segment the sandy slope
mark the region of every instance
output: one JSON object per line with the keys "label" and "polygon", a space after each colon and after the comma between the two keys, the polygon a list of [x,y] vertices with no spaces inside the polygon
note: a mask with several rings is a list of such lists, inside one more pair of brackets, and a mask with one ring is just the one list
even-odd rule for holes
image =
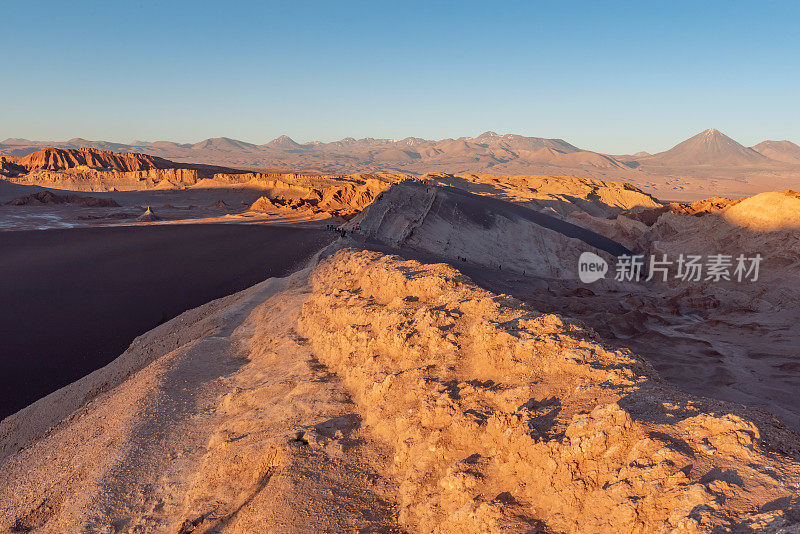
{"label": "sandy slope", "polygon": [[749,532],[798,522],[794,499],[800,490],[800,440],[770,419],[719,403],[690,397],[659,381],[648,364],[624,350],[610,350],[584,325],[537,312],[508,297],[487,293],[449,266],[424,264],[382,254],[344,249],[316,266],[285,279],[274,279],[189,312],[138,338],[116,362],[4,421],[0,430],[0,528],[32,528],[39,532],[276,532],[362,529],[455,532],[528,531],[603,532],[691,532],[733,527]]}
{"label": "sandy slope", "polygon": [[463,258],[464,262],[546,277],[575,278],[577,261],[582,252],[590,250],[607,258],[630,252],[618,243],[584,228],[518,204],[468,193],[457,188],[428,185],[407,181],[391,188],[383,193],[358,216],[347,224],[356,234],[379,242],[434,255],[440,258],[454,260]]}
{"label": "sandy slope", "polygon": [[[332,530],[394,525],[380,475],[369,470],[380,465],[381,459],[365,464],[381,448],[369,448],[359,439],[358,420],[348,396],[335,378],[321,368],[293,330],[306,292],[303,286],[307,271],[287,279],[273,279],[245,291],[191,311],[137,339],[118,360],[86,378],[46,398],[2,423],[2,452],[6,457],[0,472],[0,531],[14,527],[45,532],[169,532],[210,531],[243,532],[264,531],[265,526],[282,532]],[[29,443],[46,430],[45,437]]]}

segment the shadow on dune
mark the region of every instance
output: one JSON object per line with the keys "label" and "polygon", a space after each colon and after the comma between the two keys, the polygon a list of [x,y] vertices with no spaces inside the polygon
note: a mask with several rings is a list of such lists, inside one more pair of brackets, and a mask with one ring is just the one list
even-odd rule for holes
{"label": "shadow on dune", "polygon": [[98,228],[37,231],[0,232],[0,292],[3,296],[0,319],[0,417],[4,417],[106,364],[121,354],[134,338],[186,310],[246,288],[269,277],[283,276],[295,270],[334,238],[333,234],[318,230],[265,226],[209,224]]}

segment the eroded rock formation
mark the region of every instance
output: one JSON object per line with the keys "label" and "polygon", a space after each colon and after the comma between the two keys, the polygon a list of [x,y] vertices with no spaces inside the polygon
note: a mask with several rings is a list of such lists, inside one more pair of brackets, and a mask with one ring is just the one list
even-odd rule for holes
{"label": "eroded rock formation", "polygon": [[672,203],[654,208],[639,210],[627,210],[617,214],[643,223],[651,227],[657,221],[659,217],[665,213],[674,213],[684,215],[702,216],[735,205],[743,199],[733,200],[722,197],[714,197],[689,203]]}
{"label": "eroded rock formation", "polygon": [[86,167],[97,170],[126,172],[176,168],[176,164],[168,160],[153,156],[137,153],[119,153],[88,148],[68,149],[48,147],[25,156],[17,157],[6,157],[10,162],[23,167],[30,171],[35,170],[58,171]]}
{"label": "eroded rock formation", "polygon": [[456,270],[443,264],[426,265],[389,255],[346,249],[287,279],[275,279],[188,312],[142,336],[114,363],[26,408],[0,424],[0,529],[67,531],[265,532],[306,528],[313,531],[570,532],[789,532],[798,526],[796,496],[800,486],[800,440],[771,417],[733,405],[687,395],[659,380],[648,363],[626,350],[612,349],[581,323],[538,311],[512,298],[480,289]]}

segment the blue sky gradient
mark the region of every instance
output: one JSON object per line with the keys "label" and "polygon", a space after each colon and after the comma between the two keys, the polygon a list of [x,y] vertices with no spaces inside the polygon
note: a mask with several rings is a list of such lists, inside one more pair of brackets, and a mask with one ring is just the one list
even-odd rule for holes
{"label": "blue sky gradient", "polygon": [[239,2],[132,2],[1,2],[4,25],[0,35],[3,78],[0,82],[0,136],[54,140],[78,137],[126,142],[136,139],[193,142],[220,135],[262,144],[284,133],[299,141],[340,139],[344,137],[435,138],[475,136],[485,131],[563,138],[580,147],[607,153],[657,152],[707,128],[716,128],[749,146],[767,138],[800,141],[800,2],[501,2]]}

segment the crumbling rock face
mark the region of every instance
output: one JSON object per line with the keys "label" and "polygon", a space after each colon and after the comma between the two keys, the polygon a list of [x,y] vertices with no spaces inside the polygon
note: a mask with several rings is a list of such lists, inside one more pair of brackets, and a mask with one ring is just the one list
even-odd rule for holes
{"label": "crumbling rock face", "polygon": [[659,382],[649,365],[626,351],[606,350],[592,331],[554,315],[542,315],[510,298],[487,293],[446,265],[425,265],[379,254],[345,250],[319,265],[311,277],[311,293],[303,308],[300,329],[316,357],[343,380],[369,432],[393,450],[392,473],[399,485],[399,522],[412,531],[460,532],[541,531],[588,532],[713,532],[731,529],[748,532],[799,526],[795,500],[800,486],[797,437],[767,418],[747,420],[724,404],[690,397]]}
{"label": "crumbling rock face", "polygon": [[[800,429],[800,402],[794,393],[800,386],[797,359],[800,290],[796,282],[800,276],[800,199],[790,192],[774,192],[743,199],[734,205],[700,217],[669,212],[662,214],[651,227],[623,216],[613,220],[594,218],[587,215],[574,216],[572,220],[618,241],[646,258],[671,262],[666,280],[657,274],[650,282],[641,282],[627,295],[600,292],[589,299],[536,298],[535,305],[585,320],[607,338],[630,347],[653,363],[664,378],[693,393],[732,401],[770,411],[796,431]],[[679,275],[678,265],[692,256],[705,263],[703,273],[696,277]],[[710,276],[708,265],[716,257],[726,264],[719,279]]]}
{"label": "crumbling rock face", "polygon": [[89,169],[71,169],[67,171],[49,171],[35,170],[25,175],[13,178],[14,183],[34,185],[79,191],[138,190],[160,188],[172,189],[186,187],[196,184],[198,180],[198,174],[196,170],[188,169],[155,169],[144,171],[100,171]]}
{"label": "crumbling rock face", "polygon": [[266,196],[261,196],[249,207],[253,211],[270,211],[275,209],[296,210],[310,210],[314,211],[318,204],[318,199],[314,198],[309,199],[305,198],[288,198],[281,196],[276,196],[271,198]]}
{"label": "crumbling rock face", "polygon": [[324,210],[335,211],[344,218],[349,218],[372,202],[376,195],[391,185],[406,180],[421,180],[427,183],[452,186],[477,194],[486,195],[516,203],[561,217],[577,211],[600,217],[615,215],[621,211],[657,207],[658,201],[630,184],[564,176],[527,175],[518,176],[429,173],[421,178],[401,173],[357,173],[345,174],[237,172],[233,169],[205,165],[181,164],[144,154],[107,152],[90,148],[74,149],[47,148],[22,157],[0,157],[0,173],[15,182],[81,190],[176,188],[198,185],[204,187],[249,187],[276,191],[268,197],[280,195],[289,198],[318,198]]}
{"label": "crumbling rock face", "polygon": [[685,213],[666,210],[650,226],[627,215],[605,220],[578,213],[569,218],[575,223],[621,242],[633,250],[648,252],[652,248],[662,252],[693,254],[706,253],[769,253],[771,265],[776,266],[775,259],[780,258],[778,266],[787,266],[787,256],[795,258],[800,246],[798,242],[798,231],[800,227],[800,198],[792,191],[764,193],[730,202],[726,205],[715,198],[693,204],[697,206],[722,206],[716,211]]}
{"label": "crumbling rock face", "polygon": [[15,183],[47,186],[80,191],[130,190],[160,188],[182,188],[197,183],[199,178],[198,170],[190,169],[165,159],[138,153],[118,153],[87,148],[75,149],[47,148],[22,157],[0,158],[0,173]]}
{"label": "crumbling rock face", "polygon": [[125,353],[110,364],[0,422],[0,531],[33,530],[44,532],[283,532],[301,529],[317,532],[791,532],[798,527],[797,495],[800,490],[800,439],[768,417],[731,405],[688,396],[658,381],[649,365],[626,350],[610,350],[583,324],[538,312],[509,297],[481,290],[457,271],[445,265],[426,265],[378,253],[340,250],[319,264],[284,279],[273,279],[185,313],[136,339]]}
{"label": "crumbling rock face", "polygon": [[770,255],[782,255],[787,248],[796,250],[797,232],[800,227],[800,198],[793,190],[781,192],[769,192],[732,201],[716,197],[688,204],[673,204],[654,210],[637,213],[626,212],[613,219],[602,219],[583,213],[573,213],[569,220],[622,243],[633,250],[647,252],[655,242],[664,245],[681,242],[680,252],[696,254],[704,252],[710,253],[759,252],[770,251]]}
{"label": "crumbling rock face", "polygon": [[360,421],[339,381],[318,364],[294,329],[307,292],[306,284],[310,268],[284,279],[271,279],[249,289],[189,311],[137,338],[117,360],[0,422],[0,532],[177,532],[246,534],[262,532],[397,532],[391,484],[386,484],[383,451],[361,435]]}
{"label": "crumbling rock face", "polygon": [[119,153],[88,148],[72,149],[51,148],[43,149],[22,157],[8,158],[14,163],[25,168],[29,171],[38,169],[39,170],[58,171],[82,167],[86,167],[99,170],[111,170],[125,172],[175,168],[176,164],[168,160],[153,156],[137,153]]}
{"label": "crumbling rock face", "polygon": [[[377,180],[368,180],[364,182],[354,182],[346,178],[342,178],[333,184],[315,187],[307,186],[293,182],[274,179],[252,178],[262,187],[269,190],[269,194],[261,197],[251,205],[251,210],[255,211],[290,210],[306,210],[316,213],[324,213],[347,220],[351,218],[362,210],[374,200],[378,194],[388,188],[390,183]],[[327,179],[320,179],[322,184],[326,184]]]}

